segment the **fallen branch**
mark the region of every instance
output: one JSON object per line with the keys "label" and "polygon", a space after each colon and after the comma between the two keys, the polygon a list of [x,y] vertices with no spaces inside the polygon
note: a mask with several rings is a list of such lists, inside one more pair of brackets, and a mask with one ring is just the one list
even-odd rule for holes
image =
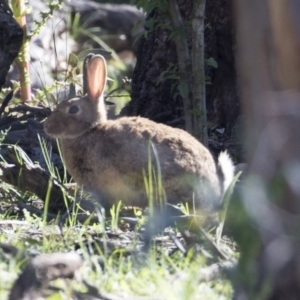
{"label": "fallen branch", "polygon": [[0,179],[7,183],[17,187],[23,192],[30,192],[38,196],[40,199],[45,200],[47,196],[48,189],[51,188],[49,203],[50,203],[50,210],[55,213],[58,213],[66,210],[63,199],[66,197],[65,187],[52,178],[50,174],[44,170],[38,165],[33,164],[22,149],[18,148],[18,153],[17,155],[15,146],[8,146],[8,147],[1,149],[0,155],[4,158],[5,162],[0,162]]}

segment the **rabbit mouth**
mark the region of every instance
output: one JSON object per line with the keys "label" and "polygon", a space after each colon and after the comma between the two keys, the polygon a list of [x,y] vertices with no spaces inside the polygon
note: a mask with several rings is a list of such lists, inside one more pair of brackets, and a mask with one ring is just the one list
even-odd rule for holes
{"label": "rabbit mouth", "polygon": [[77,135],[79,134],[69,134],[53,133],[47,133],[46,131],[46,134],[52,138],[61,140],[70,139],[74,139],[79,138],[77,137],[81,136],[81,134]]}
{"label": "rabbit mouth", "polygon": [[86,130],[81,131],[79,130],[74,130],[76,131],[70,130],[69,131],[67,127],[61,128],[57,128],[57,124],[56,124],[53,126],[50,125],[52,124],[47,124],[45,121],[44,126],[44,130],[47,135],[53,138],[62,139],[73,139],[77,138],[86,132]]}
{"label": "rabbit mouth", "polygon": [[49,136],[53,138],[62,139],[72,139],[76,138],[82,134],[80,133],[76,133],[72,134],[59,131],[61,132],[58,132],[52,131],[48,129],[45,129],[45,133]]}
{"label": "rabbit mouth", "polygon": [[63,137],[61,133],[50,132],[52,131],[48,129],[47,130],[44,126],[44,130],[47,135],[53,138],[61,138]]}
{"label": "rabbit mouth", "polygon": [[53,138],[63,138],[64,136],[63,132],[61,131],[63,130],[59,130],[58,131],[57,126],[53,126],[47,122],[47,119],[44,124],[44,130],[47,135]]}

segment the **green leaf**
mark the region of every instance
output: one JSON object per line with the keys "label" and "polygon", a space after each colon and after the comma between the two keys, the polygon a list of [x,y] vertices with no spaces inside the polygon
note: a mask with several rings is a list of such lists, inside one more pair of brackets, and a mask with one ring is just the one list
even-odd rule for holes
{"label": "green leaf", "polygon": [[167,10],[167,6],[168,8],[167,3],[167,1],[163,1],[161,0],[158,2],[158,6],[161,11],[166,12]]}
{"label": "green leaf", "polygon": [[221,209],[219,213],[220,224],[219,225],[216,230],[217,244],[219,244],[221,240],[222,235],[228,209],[232,194],[235,186],[242,172],[239,172],[239,173],[235,175],[225,193],[223,197],[223,200]]}
{"label": "green leaf", "polygon": [[146,31],[144,30],[142,31],[136,35],[135,39],[134,40],[133,45],[137,44],[136,43],[141,37],[145,37],[147,39]]}
{"label": "green leaf", "polygon": [[177,31],[172,31],[169,36],[168,39],[169,40],[170,40],[175,36],[180,33]]}
{"label": "green leaf", "polygon": [[218,64],[216,60],[213,58],[208,58],[210,59],[206,59],[205,62],[207,66],[210,66],[214,68],[218,68]]}
{"label": "green leaf", "polygon": [[155,22],[157,22],[153,19],[148,19],[150,20],[146,20],[144,26],[146,28],[150,30],[153,30],[155,26]]}
{"label": "green leaf", "polygon": [[168,79],[172,79],[176,80],[180,78],[178,77],[180,76],[174,74],[167,76]]}
{"label": "green leaf", "polygon": [[178,88],[178,90],[180,94],[183,98],[187,98],[189,92],[188,85],[183,83],[179,83]]}
{"label": "green leaf", "polygon": [[70,53],[68,61],[68,64],[74,68],[75,67],[78,65],[78,58],[75,54],[71,53]]}
{"label": "green leaf", "polygon": [[212,84],[211,81],[211,77],[207,75],[205,75],[205,84],[209,85]]}

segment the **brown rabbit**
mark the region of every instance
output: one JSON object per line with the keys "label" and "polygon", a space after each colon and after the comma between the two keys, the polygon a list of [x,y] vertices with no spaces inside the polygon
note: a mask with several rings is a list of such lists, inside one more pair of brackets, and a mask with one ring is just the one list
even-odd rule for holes
{"label": "brown rabbit", "polygon": [[[163,185],[167,201],[174,204],[181,202],[195,203],[196,207],[211,208],[220,203],[223,193],[233,177],[234,169],[231,159],[226,152],[220,154],[217,166],[209,151],[197,140],[185,131],[154,122],[142,117],[125,117],[115,120],[107,120],[104,103],[103,94],[106,83],[106,64],[104,58],[98,55],[88,55],[85,60],[83,69],[84,91],[84,96],[64,101],[58,105],[44,124],[45,133],[59,139],[66,167],[77,183],[87,190],[100,194],[103,205],[111,205],[120,200],[126,205],[145,207],[148,203],[144,183],[143,170],[147,170],[149,155],[149,141],[154,145],[160,162]],[[155,159],[152,166],[156,166]]]}

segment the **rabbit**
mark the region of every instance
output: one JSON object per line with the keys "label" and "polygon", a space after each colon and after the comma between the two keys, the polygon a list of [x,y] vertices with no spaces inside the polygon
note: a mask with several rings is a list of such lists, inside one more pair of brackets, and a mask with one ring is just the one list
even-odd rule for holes
{"label": "rabbit", "polygon": [[[172,204],[183,203],[195,204],[196,209],[212,209],[220,204],[224,192],[230,183],[234,175],[234,166],[227,152],[222,152],[216,164],[209,150],[196,139],[184,130],[157,123],[142,117],[124,117],[114,120],[108,120],[106,115],[103,94],[106,83],[107,71],[105,59],[101,56],[90,54],[85,59],[83,67],[83,96],[74,98],[61,102],[44,123],[44,130],[48,136],[59,139],[64,160],[67,170],[77,183],[87,190],[98,194],[102,205],[109,207],[121,200],[124,205],[129,206],[147,207],[148,203],[145,186],[143,172],[148,169],[149,153],[149,141],[153,145],[160,163],[162,182],[167,202]],[[156,164],[152,154],[153,161],[152,166]]]}

